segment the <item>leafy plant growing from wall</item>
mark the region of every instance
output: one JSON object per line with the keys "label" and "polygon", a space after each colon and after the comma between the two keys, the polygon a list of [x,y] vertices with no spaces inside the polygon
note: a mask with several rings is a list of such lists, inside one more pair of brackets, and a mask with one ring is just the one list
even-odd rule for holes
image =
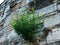
{"label": "leafy plant growing from wall", "polygon": [[44,17],[43,13],[39,14],[41,13],[36,13],[38,14],[34,13],[35,9],[35,5],[33,9],[32,7],[32,12],[31,12],[27,14],[21,14],[19,18],[18,19],[14,19],[13,23],[12,24],[13,27],[15,31],[18,35],[22,34],[22,38],[24,38],[26,42],[27,40],[29,43],[33,43],[36,38],[35,38],[39,28],[40,30],[43,26],[44,21]]}
{"label": "leafy plant growing from wall", "polygon": [[39,28],[42,28],[43,24],[44,19],[43,21],[44,17],[44,15],[36,15],[32,13],[32,14],[25,15],[25,14],[19,16],[21,17],[13,21],[12,25],[15,31],[18,35],[22,34],[22,37],[29,42],[34,42],[35,38],[35,34],[37,34]]}

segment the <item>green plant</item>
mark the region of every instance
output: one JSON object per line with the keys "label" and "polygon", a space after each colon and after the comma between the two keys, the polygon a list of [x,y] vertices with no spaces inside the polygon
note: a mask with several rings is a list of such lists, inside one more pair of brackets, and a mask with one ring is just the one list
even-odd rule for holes
{"label": "green plant", "polygon": [[30,42],[34,42],[35,38],[35,34],[39,31],[37,29],[42,27],[43,25],[43,20],[42,20],[44,17],[44,15],[39,15],[41,16],[37,15],[31,14],[26,15],[24,14],[19,16],[21,17],[13,21],[12,25],[16,33],[20,35],[21,33],[22,35],[22,37],[26,40]]}
{"label": "green plant", "polygon": [[35,4],[33,8],[31,9],[33,10],[26,14],[22,14],[19,16],[21,17],[13,21],[12,25],[15,31],[18,35],[22,34],[22,37],[26,40],[31,43],[32,42],[33,43],[36,38],[35,39],[36,35],[34,34],[37,34],[39,28],[40,29],[41,29],[43,25],[44,17],[43,13],[41,14],[37,14],[34,12],[35,10],[36,1],[34,1],[34,5]]}

